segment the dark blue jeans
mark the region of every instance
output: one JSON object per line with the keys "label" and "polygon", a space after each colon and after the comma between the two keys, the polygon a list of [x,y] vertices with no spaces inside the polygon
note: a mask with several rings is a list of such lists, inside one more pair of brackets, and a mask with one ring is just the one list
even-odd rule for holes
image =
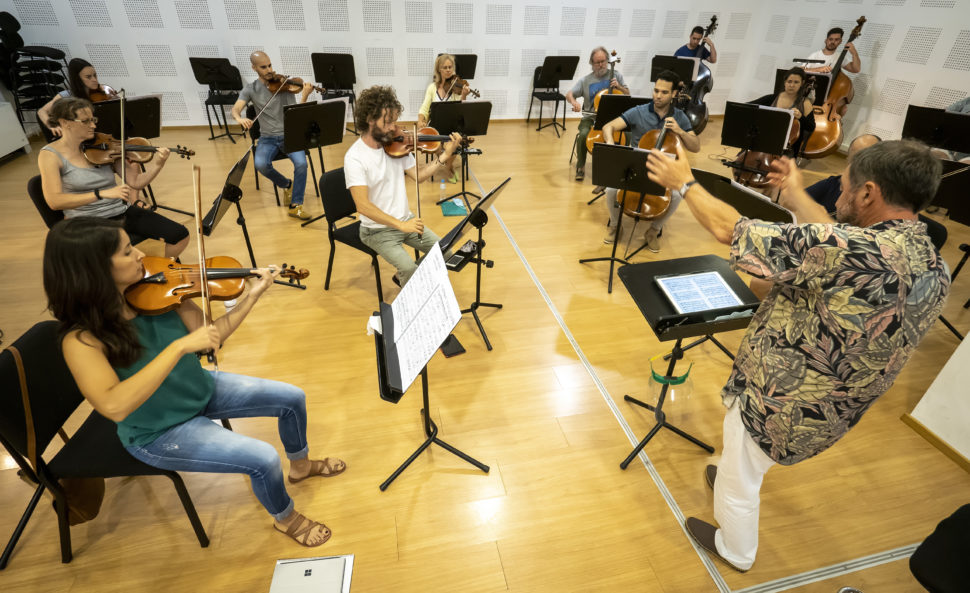
{"label": "dark blue jeans", "polygon": [[131,455],[152,466],[170,470],[218,473],[242,473],[250,476],[254,494],[274,518],[281,521],[293,511],[293,502],[285,490],[281,461],[275,448],[267,443],[226,429],[211,420],[246,417],[277,417],[280,438],[289,459],[300,459],[309,455],[306,434],[307,418],[304,392],[299,388],[285,383],[223,372],[211,372],[215,380],[214,394],[202,414],[171,428],[148,445],[125,447]]}
{"label": "dark blue jeans", "polygon": [[[284,136],[263,136],[259,138],[256,146],[254,162],[256,169],[280,188],[288,187],[289,180],[273,167],[273,157],[282,149]],[[303,205],[307,173],[307,164],[306,155],[302,150],[286,154],[294,166],[294,177],[292,181],[292,197],[291,206]]]}

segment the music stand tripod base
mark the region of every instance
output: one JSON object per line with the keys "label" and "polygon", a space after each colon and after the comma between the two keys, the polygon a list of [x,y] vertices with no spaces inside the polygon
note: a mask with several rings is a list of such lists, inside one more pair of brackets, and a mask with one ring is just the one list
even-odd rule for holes
{"label": "music stand tripod base", "polygon": [[429,394],[427,372],[427,366],[421,371],[423,404],[422,414],[425,434],[427,438],[378,488],[384,492],[398,476],[423,452],[434,443],[479,469],[486,474],[490,471],[490,467],[473,458],[456,448],[438,438],[438,427],[430,418]]}

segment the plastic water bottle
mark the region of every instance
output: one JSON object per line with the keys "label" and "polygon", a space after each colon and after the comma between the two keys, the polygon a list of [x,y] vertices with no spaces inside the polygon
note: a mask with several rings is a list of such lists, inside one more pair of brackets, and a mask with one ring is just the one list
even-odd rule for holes
{"label": "plastic water bottle", "polygon": [[444,177],[440,177],[439,194],[439,200],[443,200],[447,197],[447,192],[446,183]]}

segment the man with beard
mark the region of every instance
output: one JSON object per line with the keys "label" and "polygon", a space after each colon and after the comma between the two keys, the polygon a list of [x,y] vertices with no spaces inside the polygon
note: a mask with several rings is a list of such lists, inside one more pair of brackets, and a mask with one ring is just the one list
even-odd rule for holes
{"label": "man with beard", "polygon": [[692,30],[688,43],[682,46],[675,51],[674,56],[679,57],[695,57],[713,64],[717,62],[717,52],[713,43],[710,38],[704,36],[704,28],[700,26],[695,26]]}
{"label": "man with beard", "polygon": [[[822,63],[803,63],[802,65],[808,73],[830,73],[841,54],[836,51],[841,44],[844,33],[843,29],[836,27],[829,30],[824,44],[824,48],[815,52],[807,57],[811,60],[822,60]],[[845,45],[848,53],[842,64],[842,69],[847,72],[857,74],[861,69],[861,61],[854,44],[850,42]]]}
{"label": "man with beard", "polygon": [[[700,140],[691,129],[690,121],[683,111],[673,106],[681,81],[677,74],[668,70],[659,73],[653,89],[653,100],[628,110],[615,119],[603,126],[604,141],[608,144],[613,144],[613,132],[628,130],[630,145],[636,147],[643,136],[651,130],[666,128],[669,134],[676,134],[688,151],[699,152]],[[662,232],[664,222],[671,217],[682,199],[677,187],[672,193],[669,206],[665,214],[652,221],[644,235],[644,242],[649,250],[655,253],[660,251],[659,238]],[[609,227],[614,228],[618,221],[620,208],[617,203],[617,190],[611,187],[607,192],[606,204],[610,218]],[[604,243],[612,243],[616,233],[608,231],[604,239]]]}
{"label": "man with beard", "polygon": [[384,146],[393,142],[401,133],[396,124],[403,107],[390,86],[374,86],[363,91],[356,100],[355,123],[361,136],[345,154],[344,171],[347,187],[350,191],[361,219],[360,236],[362,241],[397,269],[396,280],[402,287],[418,267],[403,245],[426,252],[439,240],[438,236],[410,211],[405,184],[405,175],[421,183],[435,174],[454,153],[461,139],[459,134],[453,133],[442,154],[433,162],[422,168],[419,177],[413,153],[398,159],[385,153]]}
{"label": "man with beard", "polygon": [[[631,91],[624,84],[623,75],[614,70],[614,76],[610,78],[609,67],[609,54],[605,48],[601,46],[591,52],[589,62],[592,67],[592,72],[576,82],[566,95],[566,101],[570,103],[574,112],[580,112],[584,113],[578,127],[578,135],[576,139],[575,151],[577,156],[576,181],[580,181],[584,179],[587,154],[586,149],[586,140],[595,121],[596,113],[593,100],[596,94],[607,89],[619,89],[622,94],[629,95]],[[583,101],[582,106],[577,99],[577,96]]]}
{"label": "man with beard", "polygon": [[720,527],[690,516],[685,526],[692,538],[714,556],[743,573],[753,565],[757,551],[760,489],[764,474],[776,464],[791,465],[817,455],[838,441],[889,387],[941,311],[949,286],[948,270],[916,215],[936,194],[942,166],[925,145],[912,141],[887,141],[854,153],[841,177],[842,190],[836,204],[837,223],[803,189],[801,172],[788,157],[778,159],[768,180],[780,190],[781,203],[794,212],[801,224],[780,224],[748,219],[695,183],[683,149],[675,161],[655,152],[648,157],[649,178],[668,188],[683,188],[684,199],[697,220],[721,242],[730,245],[733,264],[770,287],[747,329],[721,397],[728,410],[723,425],[723,444],[720,465],[708,465],[703,475],[714,491],[714,516]]}

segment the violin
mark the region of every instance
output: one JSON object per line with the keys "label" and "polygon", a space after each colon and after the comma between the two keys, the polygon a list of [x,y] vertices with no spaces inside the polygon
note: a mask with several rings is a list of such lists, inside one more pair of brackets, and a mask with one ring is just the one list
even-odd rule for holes
{"label": "violin", "polygon": [[[670,203],[669,191],[661,196],[648,194],[627,190],[621,190],[616,197],[625,214],[639,220],[653,220],[664,215],[669,207]],[[667,127],[651,130],[642,136],[637,147],[644,149],[656,149],[668,154],[676,155],[678,147],[683,147],[680,137],[676,134],[669,134]]]}
{"label": "violin", "polygon": [[452,80],[450,88],[449,95],[453,92],[461,93],[464,88],[468,86],[469,93],[478,99],[481,96],[479,91],[470,87],[467,81],[455,75]]}
{"label": "violin", "polygon": [[[82,144],[82,150],[87,161],[95,165],[109,164],[122,157],[122,148],[121,141],[105,133],[96,133],[94,137]],[[126,159],[134,162],[143,163],[150,162],[158,148],[150,144],[147,139],[140,137],[130,137],[125,140],[124,150]],[[168,149],[173,153],[187,159],[195,155],[195,151],[177,144],[177,147]]]}
{"label": "violin", "polygon": [[113,91],[110,87],[99,86],[98,89],[89,91],[88,96],[88,100],[95,103],[111,100],[117,98],[117,93]]}
{"label": "violin", "polygon": [[[394,158],[401,158],[415,151],[414,135],[411,131],[397,127],[397,134],[390,143],[384,145],[385,153]],[[432,154],[439,151],[442,143],[450,140],[450,136],[438,134],[437,130],[432,127],[425,127],[417,130],[417,137],[416,150],[421,153]],[[469,137],[463,137],[462,146],[466,146],[475,140]]]}
{"label": "violin", "polygon": [[[846,46],[833,67],[830,88],[823,106],[813,108],[816,122],[816,129],[807,142],[802,152],[805,157],[812,159],[825,157],[835,152],[841,144],[844,132],[842,124],[842,116],[841,112],[854,99],[854,91],[851,79],[841,71],[843,61],[848,51]],[[851,31],[847,44],[853,42],[861,33],[862,27],[867,19],[863,16],[857,20],[857,26]]]}
{"label": "violin", "polygon": [[[280,74],[274,74],[272,78],[267,83],[268,89],[271,93],[275,94],[279,92],[296,94],[295,93],[301,92],[305,82],[299,77],[290,77]],[[313,85],[313,89],[322,94],[326,94],[326,89],[317,85]]]}
{"label": "violin", "polygon": [[[713,78],[710,68],[701,61],[698,66],[698,72],[696,80],[691,83],[689,90],[679,94],[677,106],[684,111],[690,121],[693,131],[699,135],[706,127],[709,117],[708,107],[704,102],[705,95],[713,89]],[[710,23],[704,32],[704,37],[708,38],[714,33],[718,24],[716,15],[712,15]]]}
{"label": "violin", "polygon": [[[140,314],[159,315],[177,308],[186,299],[202,296],[202,274],[199,264],[180,264],[172,258],[146,256],[142,261],[146,273],[143,279],[126,290],[125,297],[129,305]],[[237,298],[242,295],[245,287],[245,278],[259,276],[252,268],[244,268],[236,259],[226,256],[215,256],[205,260],[208,294],[208,299],[225,301]],[[292,283],[308,277],[308,271],[283,264],[280,275]]]}

